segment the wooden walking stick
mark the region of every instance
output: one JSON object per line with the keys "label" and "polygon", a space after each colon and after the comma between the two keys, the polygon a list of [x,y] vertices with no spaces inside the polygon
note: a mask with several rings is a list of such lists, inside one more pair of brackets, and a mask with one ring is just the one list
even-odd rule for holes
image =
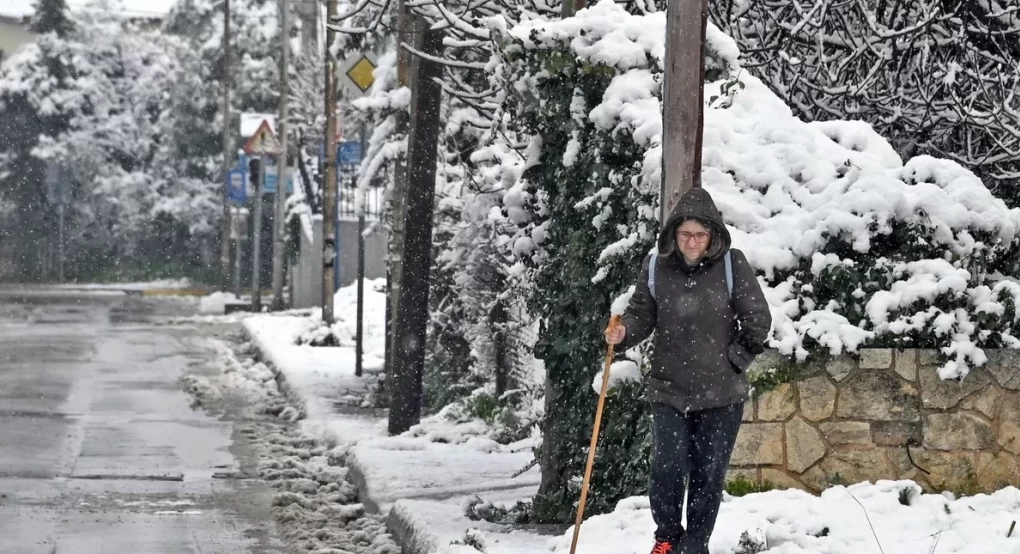
{"label": "wooden walking stick", "polygon": [[[613,362],[614,346],[610,343],[608,349],[602,383],[595,418],[586,467],[583,479],[581,495],[578,507],[570,554],[575,554],[584,513],[595,455],[610,375],[610,368]],[[606,330],[607,336],[615,331],[621,324],[621,319],[619,315],[613,315]]]}

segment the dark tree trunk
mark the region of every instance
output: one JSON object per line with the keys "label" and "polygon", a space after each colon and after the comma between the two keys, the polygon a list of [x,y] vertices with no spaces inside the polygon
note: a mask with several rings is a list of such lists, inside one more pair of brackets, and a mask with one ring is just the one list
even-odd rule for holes
{"label": "dark tree trunk", "polygon": [[[388,430],[392,434],[401,434],[420,421],[427,325],[436,173],[442,91],[437,79],[443,75],[440,64],[424,59],[417,59],[413,74],[411,108],[411,131],[408,140],[408,164],[402,266],[399,276],[395,326],[392,341],[392,372],[389,376],[391,399]],[[429,29],[425,21],[415,16],[415,47],[426,54],[437,55],[442,47],[442,32]]]}

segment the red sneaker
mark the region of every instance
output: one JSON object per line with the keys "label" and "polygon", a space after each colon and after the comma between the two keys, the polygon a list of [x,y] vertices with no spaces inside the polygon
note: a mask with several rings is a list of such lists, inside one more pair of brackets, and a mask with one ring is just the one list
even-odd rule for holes
{"label": "red sneaker", "polygon": [[657,540],[650,554],[675,554],[674,546],[671,542],[662,540]]}

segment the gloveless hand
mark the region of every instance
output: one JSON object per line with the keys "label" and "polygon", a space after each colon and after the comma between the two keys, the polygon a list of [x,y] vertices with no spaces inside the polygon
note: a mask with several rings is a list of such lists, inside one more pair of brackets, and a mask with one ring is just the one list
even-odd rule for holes
{"label": "gloveless hand", "polygon": [[606,335],[606,340],[608,344],[613,345],[618,345],[623,342],[626,335],[626,328],[622,325],[618,325],[613,329],[607,330]]}

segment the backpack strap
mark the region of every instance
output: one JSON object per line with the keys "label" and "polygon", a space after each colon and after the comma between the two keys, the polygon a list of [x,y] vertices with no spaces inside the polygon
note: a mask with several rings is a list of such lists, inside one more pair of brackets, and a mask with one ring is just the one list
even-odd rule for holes
{"label": "backpack strap", "polygon": [[[648,275],[647,285],[650,293],[653,299],[657,301],[656,294],[656,270],[658,259],[658,255],[654,253],[649,256]],[[734,286],[734,276],[733,272],[731,251],[727,250],[724,257],[726,284],[729,297],[732,299]]]}
{"label": "backpack strap", "polygon": [[729,296],[732,300],[733,295],[734,280],[731,251],[727,250],[724,257],[726,276],[726,282]]}
{"label": "backpack strap", "polygon": [[658,256],[656,253],[652,253],[649,257],[648,272],[648,280],[647,284],[650,294],[654,300],[657,300],[656,295],[656,269],[658,260]]}

